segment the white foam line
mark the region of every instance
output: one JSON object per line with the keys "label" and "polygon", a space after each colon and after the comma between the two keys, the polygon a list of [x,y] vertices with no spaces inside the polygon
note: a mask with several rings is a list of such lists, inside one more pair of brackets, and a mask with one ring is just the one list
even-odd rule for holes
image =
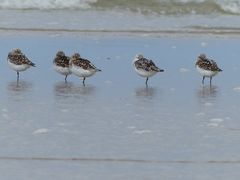
{"label": "white foam line", "polygon": [[55,28],[24,28],[4,27],[0,27],[0,31],[4,31],[23,32],[46,32],[73,33],[102,33],[123,34],[146,34],[159,35],[163,34],[174,35],[189,35],[187,36],[196,35],[219,35],[221,36],[228,35],[240,36],[240,28],[236,29],[232,29],[226,30],[222,29],[218,31],[212,30],[214,29],[209,29],[205,30],[205,29],[200,30],[194,29],[184,29],[186,28],[174,30],[175,29],[164,29],[154,30],[134,29],[124,29],[120,30],[108,29],[75,29]]}

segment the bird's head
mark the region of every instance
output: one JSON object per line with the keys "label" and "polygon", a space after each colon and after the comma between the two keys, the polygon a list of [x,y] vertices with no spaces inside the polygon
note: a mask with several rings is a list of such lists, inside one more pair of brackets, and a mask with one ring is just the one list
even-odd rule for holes
{"label": "bird's head", "polygon": [[57,57],[61,57],[65,56],[65,53],[62,51],[58,51],[56,55]]}

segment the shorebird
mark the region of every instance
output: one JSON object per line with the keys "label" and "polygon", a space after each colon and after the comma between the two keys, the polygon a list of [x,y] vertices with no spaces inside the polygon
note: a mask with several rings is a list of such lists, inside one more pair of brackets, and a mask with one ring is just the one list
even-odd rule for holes
{"label": "shorebird", "polygon": [[220,69],[215,61],[207,58],[205,54],[200,54],[197,59],[197,61],[195,65],[196,66],[196,70],[203,76],[202,83],[203,85],[204,83],[205,77],[211,78],[210,79],[210,86],[212,82],[212,77],[218,74],[218,72],[220,72],[223,70],[221,69]]}
{"label": "shorebird", "polygon": [[22,53],[20,49],[14,49],[10,52],[9,52],[7,60],[8,62],[8,64],[10,68],[17,72],[17,81],[19,81],[19,72],[24,71],[32,66],[35,67],[35,64],[28,59],[25,55],[25,54]]}
{"label": "shorebird", "polygon": [[79,53],[75,53],[70,59],[70,64],[69,62],[71,72],[77,76],[83,78],[83,80],[82,82],[85,87],[85,81],[86,77],[89,77],[95,74],[96,72],[101,71],[101,70],[95,67],[89,60],[81,58]]}
{"label": "shorebird", "polygon": [[134,68],[138,75],[143,76],[141,77],[146,77],[146,79],[145,84],[148,85],[148,81],[149,77],[153,76],[154,75],[159,72],[164,72],[164,70],[157,67],[152,60],[148,59],[143,57],[143,55],[139,54],[137,55],[136,55],[133,61]]}
{"label": "shorebird", "polygon": [[65,82],[67,82],[67,77],[70,73],[71,75],[70,67],[69,69],[69,64],[70,58],[68,56],[67,57],[63,51],[58,51],[56,54],[56,56],[53,61],[53,66],[55,70],[59,73],[63,75],[65,75]]}

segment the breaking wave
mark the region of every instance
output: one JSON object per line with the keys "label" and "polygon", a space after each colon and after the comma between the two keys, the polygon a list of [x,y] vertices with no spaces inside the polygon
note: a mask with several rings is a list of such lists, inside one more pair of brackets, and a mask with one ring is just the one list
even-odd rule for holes
{"label": "breaking wave", "polygon": [[20,10],[37,9],[44,10],[63,9],[87,9],[91,7],[90,4],[93,3],[97,2],[97,0],[0,0],[0,8],[3,9],[16,9]]}
{"label": "breaking wave", "polygon": [[112,8],[125,9],[145,13],[153,13],[169,15],[188,14],[211,14],[215,13],[222,14],[233,14],[240,15],[240,0],[146,0],[137,0],[139,1],[131,0],[77,0],[0,0],[0,9],[9,9],[26,10],[30,9],[47,10],[73,10],[71,9],[78,10],[94,9],[107,10],[112,10]]}

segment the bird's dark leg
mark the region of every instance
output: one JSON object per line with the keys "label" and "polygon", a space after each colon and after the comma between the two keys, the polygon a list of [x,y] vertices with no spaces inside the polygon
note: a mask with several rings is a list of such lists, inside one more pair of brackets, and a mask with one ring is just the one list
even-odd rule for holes
{"label": "bird's dark leg", "polygon": [[84,77],[82,82],[85,87],[85,81],[86,77]]}
{"label": "bird's dark leg", "polygon": [[65,82],[67,82],[67,76],[69,75],[66,75],[65,78]]}
{"label": "bird's dark leg", "polygon": [[205,76],[203,76],[202,83],[204,85]]}
{"label": "bird's dark leg", "polygon": [[145,82],[146,86],[148,85],[148,76]]}
{"label": "bird's dark leg", "polygon": [[210,78],[210,87],[212,84],[212,75]]}
{"label": "bird's dark leg", "polygon": [[17,83],[19,80],[19,72],[17,70]]}

